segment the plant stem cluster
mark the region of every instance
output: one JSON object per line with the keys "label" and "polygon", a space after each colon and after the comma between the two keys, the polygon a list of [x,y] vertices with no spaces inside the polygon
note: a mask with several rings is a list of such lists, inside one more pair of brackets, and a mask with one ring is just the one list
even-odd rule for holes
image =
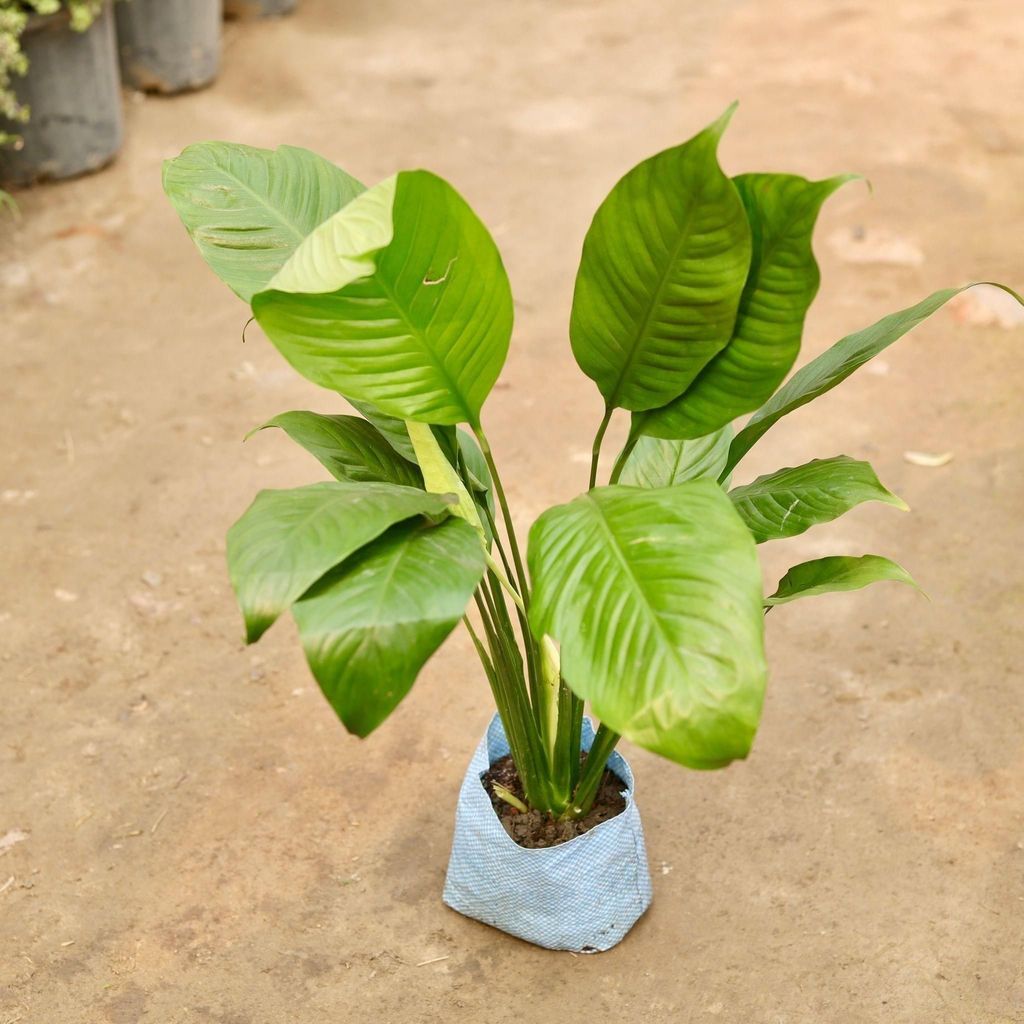
{"label": "plant stem cluster", "polygon": [[[474,596],[481,627],[479,633],[467,615],[464,621],[487,676],[523,786],[528,804],[553,816],[579,818],[590,812],[608,758],[620,736],[603,725],[598,729],[588,758],[581,758],[583,702],[566,684],[560,673],[556,646],[537,641],[529,625],[530,587],[504,486],[488,440],[481,427],[473,430],[488,467],[505,537],[484,501],[478,510],[488,521],[494,546],[505,569],[505,579],[489,567]],[[608,411],[595,438],[591,485],[595,483],[600,446],[612,412]],[[515,610],[515,624],[509,610],[508,599]],[[460,459],[460,474],[466,474]]]}

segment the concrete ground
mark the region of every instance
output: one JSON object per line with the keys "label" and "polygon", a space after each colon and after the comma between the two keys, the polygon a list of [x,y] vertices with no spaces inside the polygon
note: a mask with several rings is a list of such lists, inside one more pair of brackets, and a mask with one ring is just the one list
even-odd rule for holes
{"label": "concrete ground", "polygon": [[[338,400],[299,379],[246,320],[246,312],[197,257],[159,190],[159,162],[193,141],[214,138],[311,146],[368,181],[420,164],[448,176],[479,210],[505,253],[518,303],[514,348],[485,418],[522,524],[582,489],[599,402],[568,351],[566,320],[581,239],[595,205],[628,165],[695,132],[737,97],[742,103],[722,147],[727,170],[861,171],[875,187],[849,186],[827,208],[816,239],[825,282],[808,324],[804,356],[941,286],[983,278],[1024,286],[1024,15],[1017,0],[850,0],[846,2],[598,0],[401,4],[393,0],[305,0],[291,20],[230,26],[222,77],[209,91],[171,100],[128,98],[126,151],[98,176],[21,194],[22,222],[2,226],[3,342],[0,354],[0,1023],[10,1024],[264,1024],[600,1021],[756,1024],[1001,1024],[1024,1021],[1024,700],[1021,677],[1024,328],[982,293],[936,317],[826,399],[777,426],[739,477],[838,452],[868,458],[914,511],[871,506],[763,554],[770,582],[791,563],[827,553],[885,552],[917,574],[932,602],[894,585],[787,606],[768,617],[772,677],[763,725],[750,760],[713,775],[688,772],[631,748],[656,888],[653,908],[618,949],[591,959],[541,951],[456,915],[439,902],[458,783],[491,708],[466,636],[455,634],[393,718],[365,743],[346,736],[312,683],[287,622],[247,650],[224,569],[223,533],[258,488],[316,480],[319,467],[280,436],[239,443],[248,428],[287,408],[340,409]],[[941,468],[907,462],[906,450],[953,454]]]}

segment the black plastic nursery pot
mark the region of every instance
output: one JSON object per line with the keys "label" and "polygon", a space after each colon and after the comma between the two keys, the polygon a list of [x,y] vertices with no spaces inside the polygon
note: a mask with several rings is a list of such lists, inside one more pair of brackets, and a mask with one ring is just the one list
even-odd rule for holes
{"label": "black plastic nursery pot", "polygon": [[201,88],[214,80],[220,68],[223,0],[129,0],[115,5],[121,76],[126,85],[144,91],[169,94]]}
{"label": "black plastic nursery pot", "polygon": [[26,125],[4,122],[4,130],[22,136],[20,146],[0,148],[0,181],[16,184],[30,184],[36,181],[61,179],[96,170],[110,162],[121,147],[123,124],[113,13],[108,2],[90,27],[84,32],[72,31],[67,11],[30,19],[22,38],[22,47],[30,66],[25,78],[12,78],[12,85],[20,102],[30,107],[30,120]]}
{"label": "black plastic nursery pot", "polygon": [[234,18],[275,17],[291,14],[297,6],[298,0],[224,0],[224,10],[227,17]]}

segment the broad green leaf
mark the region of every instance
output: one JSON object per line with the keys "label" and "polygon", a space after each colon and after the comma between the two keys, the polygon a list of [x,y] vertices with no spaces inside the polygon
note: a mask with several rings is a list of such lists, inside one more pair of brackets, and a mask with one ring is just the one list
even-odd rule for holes
{"label": "broad green leaf", "polygon": [[433,493],[455,495],[457,502],[448,510],[454,515],[463,519],[484,537],[484,529],[475,502],[455,469],[442,450],[430,425],[407,420],[407,429],[417,456],[417,461],[422,473],[426,489]]}
{"label": "broad green leaf", "polygon": [[725,464],[733,434],[731,426],[725,426],[707,436],[690,440],[668,440],[641,435],[627,460],[620,478],[620,483],[650,488],[665,487],[704,477],[717,480]]}
{"label": "broad green leaf", "polygon": [[348,398],[349,403],[368,421],[372,424],[397,453],[407,460],[412,462],[416,461],[415,451],[409,438],[404,419],[391,416],[379,410],[371,402],[363,402],[356,399]]}
{"label": "broad green leaf", "polygon": [[658,490],[619,486],[597,488],[567,504],[545,511],[530,531],[528,558],[534,586],[529,620],[535,636],[549,635],[559,642],[562,675],[579,697],[589,700],[601,721],[637,744],[692,768],[714,768],[747,755],[760,717],[765,681],[761,574],[754,542],[719,485],[705,478]]}
{"label": "broad green leaf", "polygon": [[283,611],[329,570],[397,522],[420,515],[439,515],[449,507],[451,496],[434,495],[415,488],[383,483],[325,482],[288,490],[266,490],[259,492],[248,510],[227,532],[227,555],[230,577],[245,619],[247,642],[255,642]]}
{"label": "broad green leaf", "polygon": [[[490,472],[485,459],[475,439],[461,427],[431,425],[431,430],[445,458],[452,467],[463,466],[458,472],[466,474],[465,485],[470,493],[476,497],[478,507],[482,502],[493,517],[495,509]],[[482,527],[489,543],[493,539],[488,521],[483,521]]]}
{"label": "broad green leaf", "polygon": [[394,526],[320,580],[292,608],[310,668],[328,700],[350,732],[365,737],[387,717],[408,692],[422,667],[459,621],[483,572],[484,554],[476,533],[463,521],[450,518],[435,528],[414,522]]}
{"label": "broad green leaf", "polygon": [[[431,429],[449,461],[455,461],[460,452],[469,471],[471,488],[478,493],[487,493],[486,502],[489,509],[494,510],[491,476],[485,460],[474,438],[462,428],[441,427],[435,426]],[[372,404],[350,400],[350,404],[357,408],[385,439],[396,452],[409,462],[417,463],[416,451],[411,442],[405,421],[380,412]]]}
{"label": "broad green leaf", "polygon": [[731,490],[728,495],[757,543],[795,536],[818,524],[832,521],[862,502],[877,501],[887,503],[906,511],[907,505],[883,486],[868,463],[844,455],[824,460],[814,460],[802,466],[784,469],[759,477],[751,483]]}
{"label": "broad green leaf", "polygon": [[[871,326],[845,337],[794,374],[786,384],[754,414],[732,443],[726,472],[731,471],[767,430],[784,416],[832,389],[873,357],[903,336],[951,299],[974,284],[938,291],[915,305],[887,316]],[[1024,299],[1005,286],[993,283],[1023,303]]]}
{"label": "broad green leaf", "polygon": [[718,166],[717,145],[734,108],[730,108],[721,118],[688,142],[643,161],[622,178],[599,207],[585,239],[575,289],[570,325],[572,351],[585,374],[596,382],[607,406],[641,411],[664,405],[683,392],[707,362],[729,342],[751,255],[750,229],[737,188]]}
{"label": "broad green leaf", "polygon": [[313,229],[365,190],[359,182],[328,161],[307,150],[284,145],[273,151],[233,143],[210,142],[189,146],[179,157],[163,162],[163,187],[200,252],[215,273],[246,303],[269,282]]}
{"label": "broad green leaf", "polygon": [[884,557],[875,555],[857,556],[832,556],[801,563],[790,569],[781,580],[775,593],[764,599],[764,604],[769,607],[785,603],[804,597],[833,592],[857,590],[875,582],[888,580],[906,583],[920,589],[908,572],[896,563]]}
{"label": "broad green leaf", "polygon": [[512,328],[512,299],[500,254],[484,226],[457,192],[441,179],[425,171],[401,172],[368,190],[310,234],[268,286],[253,299],[253,311],[260,325],[289,362],[310,380],[397,418],[433,424],[478,423],[480,410],[504,363]]}
{"label": "broad green leaf", "polygon": [[422,475],[416,465],[401,457],[370,423],[355,416],[319,414],[307,411],[293,411],[278,415],[256,429],[261,430],[271,427],[280,427],[297,443],[317,458],[336,480],[354,482],[386,482],[413,487],[423,487]]}
{"label": "broad green leaf", "polygon": [[[495,506],[490,472],[485,459],[475,439],[464,428],[431,426],[431,429],[445,457],[451,466],[460,467],[459,472],[465,476],[465,485],[479,508],[485,507],[493,518],[495,511]],[[482,528],[489,547],[493,539],[489,522],[485,518],[482,522]]]}
{"label": "broad green leaf", "polygon": [[820,275],[810,241],[822,203],[851,176],[812,182],[795,175],[762,173],[741,175],[733,179],[744,205],[751,226],[753,243],[751,263],[729,343],[703,369],[686,391],[666,406],[634,415],[634,431],[662,438],[694,438],[704,436],[757,407],[771,396],[793,365],[799,351],[806,313],[818,290]]}
{"label": "broad green leaf", "polygon": [[[458,467],[461,458],[464,462],[466,452],[470,451],[470,457],[481,462],[486,467],[483,457],[472,437],[462,427],[431,425],[431,430],[446,460],[454,467]],[[481,482],[470,479],[469,484],[472,490],[485,490]]]}

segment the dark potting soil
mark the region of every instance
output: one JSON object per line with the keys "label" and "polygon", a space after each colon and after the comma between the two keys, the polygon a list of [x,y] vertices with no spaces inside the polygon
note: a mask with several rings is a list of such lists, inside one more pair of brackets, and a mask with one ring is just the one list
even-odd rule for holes
{"label": "dark potting soil", "polygon": [[519,845],[526,848],[543,848],[552,847],[568,841],[622,812],[626,805],[620,790],[625,788],[624,783],[609,770],[605,771],[594,804],[586,817],[577,821],[554,819],[540,811],[532,809],[524,814],[494,795],[493,786],[495,782],[504,787],[525,803],[524,791],[513,761],[510,755],[505,755],[492,764],[481,780],[491,799],[495,812],[509,836]]}

